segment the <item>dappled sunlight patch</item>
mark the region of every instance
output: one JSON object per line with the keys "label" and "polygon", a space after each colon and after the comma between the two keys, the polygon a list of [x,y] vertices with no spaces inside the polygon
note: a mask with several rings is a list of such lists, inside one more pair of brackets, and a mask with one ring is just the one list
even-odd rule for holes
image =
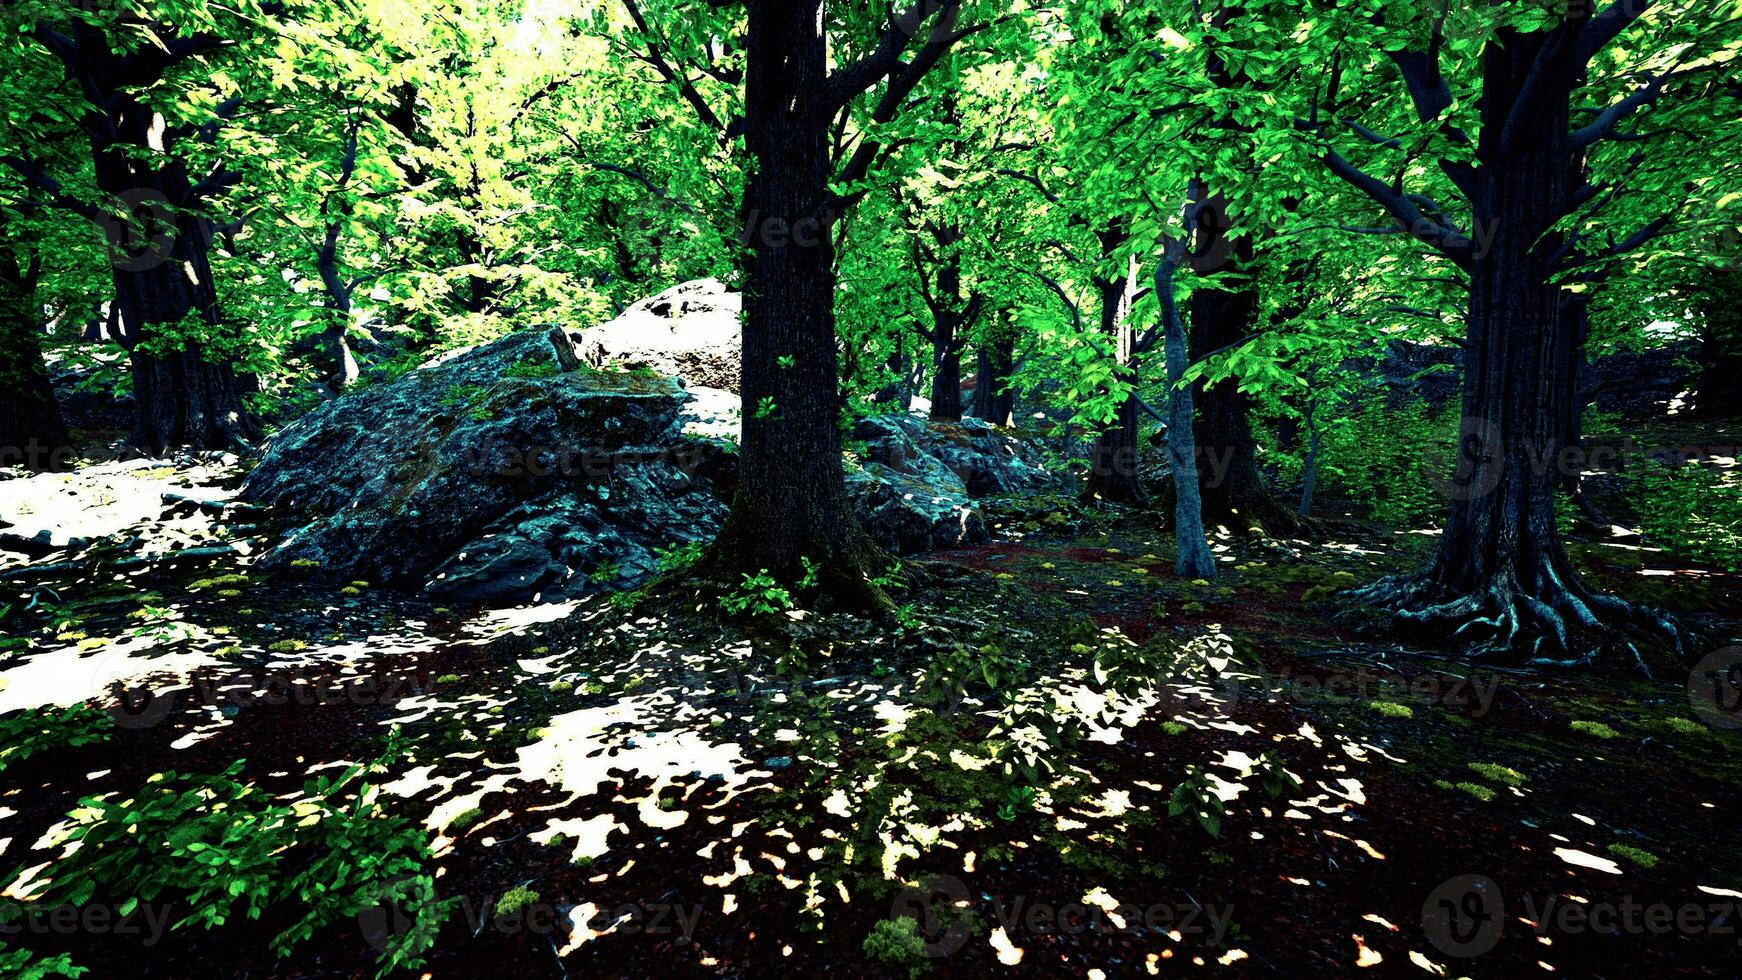
{"label": "dappled sunlight patch", "polygon": [[1553,849],[1554,855],[1572,866],[1618,875],[1622,873],[1620,866],[1615,861],[1572,848],[1557,847]]}
{"label": "dappled sunlight patch", "polygon": [[78,644],[23,654],[24,662],[0,673],[0,713],[50,706],[67,706],[104,698],[114,685],[130,686],[148,678],[176,678],[172,683],[157,682],[150,685],[153,696],[162,696],[190,687],[186,679],[197,671],[222,666],[222,662],[208,653],[162,649],[148,638],[136,638],[135,642],[111,644],[93,650],[81,649]]}
{"label": "dappled sunlight patch", "polygon": [[996,954],[999,963],[1006,966],[1017,966],[1022,962],[1025,950],[1015,945],[1008,936],[1003,926],[997,926],[990,935],[989,942]]}

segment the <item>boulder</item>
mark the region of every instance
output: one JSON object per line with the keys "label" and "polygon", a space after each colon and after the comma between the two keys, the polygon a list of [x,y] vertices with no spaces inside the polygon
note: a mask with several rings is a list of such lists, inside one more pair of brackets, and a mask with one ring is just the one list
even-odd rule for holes
{"label": "boulder", "polygon": [[960,480],[947,470],[930,469],[933,480],[921,479],[875,461],[850,469],[846,476],[848,492],[853,497],[857,517],[871,539],[894,554],[905,555],[982,542],[989,538],[989,531]]}
{"label": "boulder", "polygon": [[579,332],[575,339],[584,360],[596,368],[612,364],[627,368],[645,368],[657,373],[677,377],[687,387],[706,387],[732,392],[739,390],[741,294],[730,291],[715,278],[684,283],[632,305],[612,321]]}
{"label": "boulder", "polygon": [[430,595],[462,601],[501,602],[620,588],[656,567],[655,549],[713,534],[726,513],[709,480],[695,475],[717,462],[718,446],[681,435],[686,394],[671,378],[595,370],[584,365],[565,333],[556,329],[515,334],[484,347],[453,354],[390,382],[362,388],[321,406],[274,437],[242,490],[242,499],[286,508],[302,523],[262,560],[267,569],[312,561],[319,576],[335,582],[356,579],[421,589]]}
{"label": "boulder", "polygon": [[[447,354],[395,380],[360,388],[317,408],[272,438],[241,492],[242,499],[288,511],[295,526],[261,562],[268,569],[297,566],[332,583],[360,579],[419,590],[444,600],[502,604],[632,588],[656,574],[659,549],[717,534],[736,480],[740,399],[724,389],[698,388],[699,399],[669,376],[592,368],[567,332],[550,327],[518,333],[486,346]],[[902,555],[982,541],[989,535],[975,498],[1051,489],[1060,483],[1031,447],[983,422],[934,423],[906,414],[863,419],[850,436],[857,455],[846,480],[860,518],[875,541]]]}
{"label": "boulder", "polygon": [[958,422],[933,422],[904,412],[863,418],[854,428],[849,439],[862,451],[863,463],[848,473],[849,492],[854,495],[859,519],[873,539],[899,555],[985,541],[990,535],[974,498],[1048,491],[1061,485],[1062,475],[1047,469],[1031,446],[982,421],[968,417]]}
{"label": "boulder", "polygon": [[911,414],[887,414],[865,418],[856,425],[850,438],[864,442],[867,458],[906,473],[928,479],[936,467],[955,474],[969,496],[979,497],[1050,491],[1059,487],[1063,474],[1048,467],[1033,441],[1020,439],[980,419],[968,417],[952,422],[930,421]]}

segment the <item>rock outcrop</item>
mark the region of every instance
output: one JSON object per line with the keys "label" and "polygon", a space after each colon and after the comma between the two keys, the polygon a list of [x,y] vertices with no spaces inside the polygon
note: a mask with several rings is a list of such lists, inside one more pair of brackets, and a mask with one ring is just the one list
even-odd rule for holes
{"label": "rock outcrop", "polygon": [[263,562],[269,567],[301,562],[332,580],[364,579],[464,601],[499,602],[614,588],[647,575],[657,566],[656,549],[713,533],[726,509],[702,473],[717,462],[718,446],[681,435],[686,393],[669,377],[591,369],[582,363],[562,330],[523,333],[440,360],[390,382],[352,392],[311,412],[273,438],[243,489],[243,499],[287,508],[302,522]]}
{"label": "rock outcrop", "polygon": [[580,332],[574,337],[583,359],[596,368],[612,364],[626,368],[643,368],[678,378],[686,387],[704,387],[736,392],[739,388],[741,294],[727,290],[718,280],[708,279],[686,282],[632,305],[615,319]]}
{"label": "rock outcrop", "polygon": [[[697,384],[692,393],[662,370],[720,383],[721,315],[730,304],[716,282],[670,289],[602,328],[573,335],[554,327],[526,331],[479,348],[449,353],[395,380],[360,388],[318,408],[274,436],[242,491],[242,499],[287,511],[295,526],[263,561],[267,568],[298,565],[332,582],[359,579],[423,591],[439,598],[493,604],[631,588],[657,572],[660,548],[713,537],[723,521],[736,476],[741,400],[726,388]],[[983,540],[989,535],[975,498],[1055,489],[1061,481],[1031,446],[979,420],[935,424],[905,413],[863,419],[852,432],[848,485],[867,530],[881,545],[903,555]],[[695,319],[714,323],[706,331],[660,327],[653,341],[621,361],[601,352],[628,350],[625,323]],[[684,351],[679,336],[703,345],[705,354]]]}

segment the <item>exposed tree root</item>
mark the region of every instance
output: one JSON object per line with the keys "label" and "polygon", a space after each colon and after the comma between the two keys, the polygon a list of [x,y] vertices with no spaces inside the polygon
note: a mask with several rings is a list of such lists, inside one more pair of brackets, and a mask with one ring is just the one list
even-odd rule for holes
{"label": "exposed tree root", "polygon": [[1685,660],[1686,648],[1682,631],[1676,620],[1660,610],[1590,589],[1568,571],[1550,562],[1541,564],[1526,589],[1512,568],[1489,576],[1481,588],[1461,590],[1447,584],[1434,572],[1388,578],[1347,593],[1391,613],[1394,625],[1411,632],[1442,637],[1449,635],[1470,645],[1472,656],[1523,660],[1538,666],[1590,666],[1607,654],[1624,653],[1649,677],[1652,673],[1638,642],[1657,641]]}

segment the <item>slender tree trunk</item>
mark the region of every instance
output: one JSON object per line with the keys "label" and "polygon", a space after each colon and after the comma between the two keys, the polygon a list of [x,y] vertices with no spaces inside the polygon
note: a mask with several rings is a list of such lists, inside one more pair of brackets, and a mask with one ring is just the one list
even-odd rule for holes
{"label": "slender tree trunk", "polygon": [[1699,372],[1695,390],[1694,411],[1707,418],[1733,418],[1742,416],[1742,350],[1742,267],[1710,272],[1703,286],[1699,310],[1702,321]]}
{"label": "slender tree trunk", "polygon": [[1322,435],[1315,417],[1317,408],[1315,401],[1309,398],[1305,409],[1304,428],[1307,435],[1307,449],[1303,469],[1301,495],[1298,509],[1302,517],[1310,517],[1315,496],[1319,454],[1322,441]]}
{"label": "slender tree trunk", "polygon": [[0,260],[0,466],[19,466],[36,471],[56,471],[70,468],[72,452],[65,426],[55,399],[42,349],[41,310],[35,296],[39,268],[34,258],[24,270],[7,260]]}
{"label": "slender tree trunk", "polygon": [[[961,358],[967,339],[964,334],[978,300],[963,309],[961,259],[958,249],[963,235],[955,225],[927,224],[939,250],[935,287],[927,295],[933,322],[931,337],[933,343],[931,405],[931,419],[943,421],[959,421],[963,413]],[[922,266],[918,273],[925,276],[926,270]]]}
{"label": "slender tree trunk", "polygon": [[827,56],[818,0],[760,0],[749,5],[744,121],[746,148],[755,162],[743,206],[749,246],[740,385],[745,404],[739,480],[729,517],[713,548],[712,568],[726,572],[767,570],[784,582],[797,582],[804,558],[822,570],[826,592],[843,602],[887,612],[893,605],[869,580],[888,560],[861,530],[845,489],[837,385],[829,111],[824,99]]}
{"label": "slender tree trunk", "polygon": [[912,408],[912,390],[909,380],[911,373],[910,359],[906,351],[906,334],[898,334],[895,339],[895,349],[890,355],[886,363],[886,368],[893,376],[893,380],[879,389],[872,397],[872,402],[880,404],[897,404],[904,413]]}
{"label": "slender tree trunk", "polygon": [[[1142,484],[1139,473],[1139,444],[1141,408],[1134,390],[1119,407],[1114,418],[1098,429],[1091,449],[1089,478],[1085,493],[1091,498],[1142,507],[1149,503],[1149,497]],[[1128,315],[1135,284],[1135,271],[1122,278],[1100,282],[1101,330],[1113,341],[1119,369],[1135,387],[1136,380],[1133,362],[1134,334]],[[1113,255],[1126,238],[1122,230],[1116,228],[1101,234],[1103,256]]]}
{"label": "slender tree trunk", "polygon": [[330,325],[322,332],[316,356],[325,385],[332,394],[340,394],[358,379],[361,371],[349,344],[348,333],[352,309],[352,291],[338,267],[337,246],[340,226],[336,222],[329,225],[326,240],[318,256],[317,268],[328,295],[327,307],[331,317]]}
{"label": "slender tree trunk", "polygon": [[1198,490],[1197,451],[1193,422],[1194,404],[1193,386],[1180,384],[1189,363],[1189,343],[1174,297],[1174,274],[1185,249],[1183,241],[1169,247],[1169,253],[1159,261],[1155,275],[1155,287],[1164,320],[1164,343],[1168,389],[1168,419],[1167,446],[1175,489],[1176,575],[1213,579],[1217,571],[1215,559],[1209,548],[1203,521],[1203,502]]}
{"label": "slender tree trunk", "polygon": [[[1270,495],[1257,463],[1257,443],[1251,427],[1252,402],[1233,378],[1216,383],[1194,385],[1197,410],[1196,436],[1200,453],[1208,465],[1200,469],[1205,523],[1239,532],[1262,530],[1271,534],[1293,534],[1301,531],[1302,521]],[[1221,350],[1238,343],[1253,331],[1260,304],[1257,283],[1247,280],[1226,287],[1200,286],[1192,290],[1190,347],[1202,353]],[[1250,265],[1254,258],[1250,240],[1244,237],[1228,242],[1227,261],[1237,268]],[[1211,227],[1206,233],[1220,236],[1222,227]],[[1209,208],[1207,214],[1219,216],[1220,212]]]}

